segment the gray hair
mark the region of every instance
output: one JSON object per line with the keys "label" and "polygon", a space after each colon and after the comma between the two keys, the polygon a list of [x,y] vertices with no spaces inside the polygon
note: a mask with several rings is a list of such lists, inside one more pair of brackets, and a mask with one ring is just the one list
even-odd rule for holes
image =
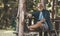
{"label": "gray hair", "polygon": [[42,3],[38,3],[37,6],[37,7],[41,7],[39,6],[44,7]]}

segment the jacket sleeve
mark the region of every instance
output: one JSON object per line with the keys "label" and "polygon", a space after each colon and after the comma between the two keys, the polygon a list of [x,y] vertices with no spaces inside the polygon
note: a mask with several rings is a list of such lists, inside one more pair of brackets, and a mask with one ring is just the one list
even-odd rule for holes
{"label": "jacket sleeve", "polygon": [[49,27],[49,30],[52,30],[53,28],[53,26],[50,19],[50,15],[49,11],[46,11],[46,13],[45,17]]}
{"label": "jacket sleeve", "polygon": [[50,15],[49,11],[46,11],[45,18],[46,20],[50,20]]}

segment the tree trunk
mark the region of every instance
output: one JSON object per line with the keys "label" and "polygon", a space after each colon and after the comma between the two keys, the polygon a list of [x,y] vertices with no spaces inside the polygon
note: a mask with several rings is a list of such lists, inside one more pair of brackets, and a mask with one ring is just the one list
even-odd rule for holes
{"label": "tree trunk", "polygon": [[25,4],[25,0],[19,0],[18,12],[18,14],[17,14],[19,18],[18,21],[19,19],[18,26],[19,26],[18,31],[18,36],[23,36],[24,30],[23,32],[24,28],[24,21],[23,23],[24,19],[24,15],[26,8]]}
{"label": "tree trunk", "polygon": [[45,4],[46,1],[45,0],[41,0],[42,5],[43,4],[45,10],[46,8],[46,4],[45,6],[46,2]]}

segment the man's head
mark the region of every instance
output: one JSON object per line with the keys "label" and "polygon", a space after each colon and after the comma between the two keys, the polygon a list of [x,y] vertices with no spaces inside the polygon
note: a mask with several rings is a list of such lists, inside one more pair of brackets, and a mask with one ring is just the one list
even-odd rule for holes
{"label": "man's head", "polygon": [[37,5],[39,11],[41,11],[45,8],[44,7],[42,3],[38,3],[38,7]]}

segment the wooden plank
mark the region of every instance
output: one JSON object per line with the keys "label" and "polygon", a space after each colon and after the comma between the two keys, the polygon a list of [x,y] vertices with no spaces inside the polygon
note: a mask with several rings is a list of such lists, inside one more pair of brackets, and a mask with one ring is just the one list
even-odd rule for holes
{"label": "wooden plank", "polygon": [[24,36],[39,36],[39,32],[30,32],[28,33],[24,33]]}

